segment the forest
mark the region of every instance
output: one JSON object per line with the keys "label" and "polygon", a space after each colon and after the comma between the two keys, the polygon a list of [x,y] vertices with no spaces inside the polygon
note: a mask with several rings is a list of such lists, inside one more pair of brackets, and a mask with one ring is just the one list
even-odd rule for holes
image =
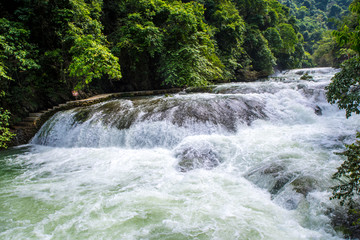
{"label": "forest", "polygon": [[336,28],[341,18],[349,13],[348,9],[349,1],[313,1],[241,0],[200,0],[196,1],[136,0],[119,1],[109,0],[16,0],[11,3],[5,2],[0,3],[0,91],[0,101],[2,124],[5,130],[5,122],[15,123],[26,117],[28,113],[44,109],[72,98],[71,91],[76,90],[84,97],[97,93],[153,89],[189,86],[202,86],[211,83],[231,81],[247,81],[267,76],[276,70],[316,66],[338,66],[345,55],[336,44],[329,30]]}

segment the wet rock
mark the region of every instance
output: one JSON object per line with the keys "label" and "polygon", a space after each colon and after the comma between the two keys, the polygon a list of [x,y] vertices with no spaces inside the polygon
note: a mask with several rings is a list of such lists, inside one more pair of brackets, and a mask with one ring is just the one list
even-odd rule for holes
{"label": "wet rock", "polygon": [[16,146],[28,143],[36,133],[37,129],[33,127],[25,127],[21,128],[12,130],[12,133],[16,134],[15,137],[12,138],[10,143],[7,145],[10,147]]}
{"label": "wet rock", "polygon": [[278,194],[284,187],[286,185],[294,179],[295,175],[294,173],[288,172],[284,165],[277,163],[270,163],[270,165],[263,166],[255,169],[246,174],[244,177],[251,181],[258,186],[266,189],[273,195]]}
{"label": "wet rock", "polygon": [[178,160],[177,169],[182,172],[187,172],[196,169],[202,168],[208,170],[210,170],[216,167],[223,162],[219,155],[213,148],[210,144],[197,144],[191,147],[190,144],[186,144],[178,148],[175,152],[175,156]]}
{"label": "wet rock", "polygon": [[307,73],[303,74],[300,78],[302,80],[313,80],[313,77]]}
{"label": "wet rock", "polygon": [[208,93],[213,92],[213,90],[217,87],[213,85],[211,85],[209,86],[193,87],[189,87],[185,89],[185,92],[188,93]]}
{"label": "wet rock", "polygon": [[240,97],[216,95],[212,95],[204,98],[196,96],[194,97],[161,97],[149,98],[139,97],[123,100],[116,100],[92,106],[89,110],[80,108],[74,117],[75,121],[80,123],[86,121],[95,114],[102,114],[102,120],[106,125],[110,125],[119,129],[128,129],[135,122],[150,122],[165,121],[170,122],[174,125],[187,128],[197,124],[202,125],[208,129],[223,129],[232,132],[236,132],[239,125],[244,124],[250,125],[254,120],[261,119],[268,119],[264,110],[265,106],[264,102],[245,98],[241,96]]}
{"label": "wet rock", "polygon": [[226,96],[213,95],[213,96],[204,98],[200,97],[188,98],[178,98],[180,97],[157,99],[148,99],[141,104],[141,115],[139,121],[161,121],[165,120],[181,127],[187,127],[194,124],[194,123],[204,125],[223,128],[230,132],[236,132],[239,124],[246,124],[250,125],[254,120],[267,118],[264,109],[266,105],[262,102],[243,98],[243,97]]}
{"label": "wet rock", "polygon": [[289,173],[291,174],[284,174],[277,177],[275,179],[274,183],[272,187],[269,191],[271,194],[275,195],[280,192],[281,189],[293,179],[293,174]]}
{"label": "wet rock", "polygon": [[83,123],[88,120],[91,116],[91,111],[88,109],[79,109],[77,113],[75,114],[73,118],[74,118],[74,122],[81,123]]}
{"label": "wet rock", "polygon": [[291,184],[293,188],[296,192],[301,194],[305,196],[305,198],[308,194],[310,192],[316,189],[316,181],[314,178],[307,176],[301,176],[299,177],[298,177],[291,182]]}
{"label": "wet rock", "polygon": [[[360,219],[360,214],[353,211],[350,211],[344,207],[341,208],[339,207],[335,209],[328,209],[327,215],[329,215],[331,219],[331,224],[334,228],[336,231],[340,231],[341,232],[345,235],[346,239],[360,239],[360,224],[355,223]],[[359,205],[356,209],[360,209]]]}
{"label": "wet rock", "polygon": [[278,176],[279,172],[283,171],[285,170],[284,166],[281,165],[277,163],[274,163],[269,166],[263,169],[262,172],[264,174],[269,174],[275,176],[275,177]]}
{"label": "wet rock", "polygon": [[323,115],[322,114],[322,109],[318,106],[316,106],[314,110],[315,114],[319,116]]}
{"label": "wet rock", "polygon": [[284,207],[289,210],[293,210],[297,208],[298,204],[292,199],[289,199],[285,202]]}
{"label": "wet rock", "polygon": [[291,186],[294,191],[301,194],[305,197],[311,192],[316,189],[317,183],[315,179],[309,176],[303,176],[299,173],[288,171],[284,165],[280,163],[271,163],[271,164],[257,168],[251,171],[245,175],[246,178],[254,183],[259,187],[267,189],[273,196],[279,194],[283,190],[286,185]]}

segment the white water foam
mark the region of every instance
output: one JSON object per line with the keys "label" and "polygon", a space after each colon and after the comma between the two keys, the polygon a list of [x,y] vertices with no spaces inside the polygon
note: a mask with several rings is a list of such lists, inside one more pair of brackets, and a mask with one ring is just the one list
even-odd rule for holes
{"label": "white water foam", "polygon": [[[315,81],[304,81],[293,71],[261,82],[225,84],[217,87],[213,93],[180,95],[132,100],[119,100],[90,107],[90,114],[82,119],[75,115],[84,110],[77,109],[60,113],[47,122],[25,152],[13,153],[0,157],[1,162],[7,169],[0,178],[0,239],[343,239],[342,233],[335,231],[332,226],[330,212],[338,207],[337,202],[329,200],[330,188],[335,182],[330,178],[343,159],[333,153],[341,150],[344,142],[351,142],[360,120],[357,116],[346,120],[345,113],[326,103],[323,89],[335,70],[308,70],[314,77]],[[128,124],[119,123],[125,113],[131,118]],[[203,118],[209,110],[213,111],[208,120]],[[317,105],[321,110],[321,115],[314,113]],[[181,108],[185,116],[179,116]],[[111,103],[111,109],[104,107]],[[115,107],[115,113],[108,112]]]}

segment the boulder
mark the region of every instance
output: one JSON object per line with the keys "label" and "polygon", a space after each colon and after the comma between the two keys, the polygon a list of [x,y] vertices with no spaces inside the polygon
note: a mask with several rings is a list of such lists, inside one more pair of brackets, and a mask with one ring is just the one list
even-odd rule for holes
{"label": "boulder", "polygon": [[184,144],[177,148],[175,152],[175,156],[178,160],[177,169],[182,172],[187,172],[196,169],[202,168],[208,170],[210,170],[216,167],[223,162],[218,153],[214,150],[212,145],[208,143],[198,143],[193,145],[189,144]]}

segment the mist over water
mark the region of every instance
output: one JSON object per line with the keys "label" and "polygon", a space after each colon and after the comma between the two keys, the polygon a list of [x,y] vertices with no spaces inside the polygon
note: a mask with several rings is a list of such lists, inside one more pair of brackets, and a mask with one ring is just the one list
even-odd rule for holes
{"label": "mist over water", "polygon": [[[336,182],[330,178],[343,159],[333,153],[343,150],[343,144],[352,142],[360,121],[356,115],[346,120],[344,112],[326,102],[324,88],[329,82],[336,70],[328,68],[293,70],[275,75],[269,79],[247,83],[234,83],[219,85],[211,93],[177,94],[170,96],[159,96],[116,100],[58,113],[44,125],[29,145],[0,152],[0,239],[343,239],[342,233],[334,230],[331,224],[332,213],[339,210],[338,202],[329,200],[331,188]],[[312,76],[313,80],[299,80],[306,71]]]}

